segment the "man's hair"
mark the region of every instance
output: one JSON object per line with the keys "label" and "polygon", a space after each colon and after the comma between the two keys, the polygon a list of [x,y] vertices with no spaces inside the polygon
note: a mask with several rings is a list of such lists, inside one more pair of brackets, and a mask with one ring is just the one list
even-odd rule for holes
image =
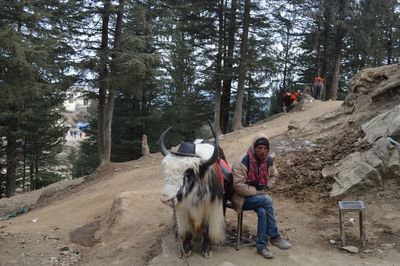
{"label": "man's hair", "polygon": [[268,139],[263,137],[262,137],[258,139],[257,139],[254,144],[254,149],[259,145],[265,145],[269,150],[269,144],[270,146]]}

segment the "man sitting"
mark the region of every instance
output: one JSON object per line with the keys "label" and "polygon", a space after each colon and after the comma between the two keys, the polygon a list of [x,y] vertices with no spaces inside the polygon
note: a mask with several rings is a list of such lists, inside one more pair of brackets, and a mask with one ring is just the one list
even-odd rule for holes
{"label": "man sitting", "polygon": [[266,259],[271,259],[273,255],[267,246],[269,236],[271,244],[276,246],[281,249],[289,249],[292,245],[281,238],[276,223],[272,199],[268,194],[269,189],[273,187],[278,173],[273,164],[272,158],[268,155],[269,151],[269,141],[265,135],[259,134],[253,141],[246,154],[243,158],[240,163],[234,164],[232,168],[233,176],[233,183],[234,193],[232,199],[233,206],[236,212],[240,212],[243,210],[254,210],[258,214],[257,235],[257,240],[256,242],[257,252]]}

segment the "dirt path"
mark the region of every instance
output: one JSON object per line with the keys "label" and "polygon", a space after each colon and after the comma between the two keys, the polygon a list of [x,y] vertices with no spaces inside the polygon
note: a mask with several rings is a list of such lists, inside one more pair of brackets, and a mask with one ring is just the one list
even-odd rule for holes
{"label": "dirt path", "polygon": [[[103,169],[103,175],[95,182],[59,201],[53,203],[43,208],[37,209],[8,221],[0,221],[0,250],[1,258],[0,265],[73,265],[77,263],[81,265],[142,265],[150,260],[150,265],[182,265],[183,261],[176,257],[177,248],[163,244],[164,253],[160,253],[161,243],[168,243],[172,213],[170,208],[161,204],[159,200],[159,195],[162,189],[161,156],[157,154],[147,159],[118,164],[111,164],[108,169]],[[275,198],[279,226],[283,234],[294,243],[293,249],[286,251],[272,249],[276,257],[273,262],[282,265],[393,265],[400,260],[399,254],[395,249],[390,249],[352,255],[344,253],[329,243],[329,239],[337,239],[338,235],[337,220],[336,216],[316,217],[314,208],[318,208],[318,204],[299,204],[288,198]],[[271,138],[286,133],[290,121],[296,121],[299,126],[305,126],[311,119],[332,111],[340,107],[341,102],[331,101],[326,102],[314,101],[301,111],[278,116],[274,119],[221,137],[221,143],[230,164],[240,159],[255,134],[261,131]],[[207,261],[196,252],[189,258],[189,265],[257,265],[267,262],[255,253],[255,248],[246,247],[238,251],[231,247],[217,246],[214,251],[214,256]],[[124,213],[117,217],[116,221],[110,221],[110,210],[115,198],[124,196],[134,200],[133,206],[124,206]],[[256,218],[253,213],[246,213],[245,226],[251,231],[255,231]],[[235,222],[235,214],[231,211],[227,217],[228,223],[233,226]],[[71,243],[70,232],[76,232],[83,240],[76,239]],[[114,227],[122,223],[125,227]],[[108,222],[110,227],[103,227]],[[397,219],[396,216],[387,219]],[[75,243],[80,241],[81,246]],[[99,227],[103,229],[96,232]]]}
{"label": "dirt path", "polygon": [[[234,247],[226,246],[219,246],[214,248],[214,253],[213,257],[207,260],[206,265],[243,266],[250,266],[265,265],[273,263],[275,265],[301,265],[308,266],[333,265],[337,266],[350,265],[399,265],[400,254],[395,250],[385,250],[381,248],[379,250],[367,249],[366,253],[356,254],[347,253],[341,250],[338,237],[339,233],[338,218],[335,216],[329,216],[318,218],[314,217],[312,208],[318,208],[314,204],[302,205],[290,200],[281,198],[275,198],[275,204],[277,212],[278,225],[282,234],[293,243],[293,247],[287,251],[283,251],[273,247],[270,248],[274,255],[273,261],[268,261],[257,254],[255,247],[249,246],[243,247],[237,252]],[[172,265],[186,265],[182,260],[177,258],[179,254],[173,237],[170,235],[164,238],[164,243],[169,244],[164,247],[163,253],[153,259],[149,265],[153,266]],[[256,214],[250,211],[245,213],[244,222],[244,227],[252,232],[256,232],[256,226],[257,221]],[[194,266],[205,265],[204,259],[200,254],[201,247],[197,245],[197,249],[188,260],[189,265]],[[357,226],[350,227],[348,225],[346,233],[356,240]],[[228,223],[234,225],[236,221],[235,214],[231,212],[228,215]],[[349,244],[359,245],[358,241],[354,241]],[[329,240],[335,240],[336,244],[330,244]]]}

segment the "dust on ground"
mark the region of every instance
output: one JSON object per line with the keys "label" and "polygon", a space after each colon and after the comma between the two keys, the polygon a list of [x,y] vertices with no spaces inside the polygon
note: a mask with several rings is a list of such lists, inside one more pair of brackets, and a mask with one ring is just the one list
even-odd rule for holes
{"label": "dust on ground", "polygon": [[[396,265],[400,259],[399,248],[400,224],[399,195],[383,192],[367,200],[367,247],[354,255],[340,249],[338,217],[336,203],[327,196],[332,180],[323,180],[321,169],[326,165],[333,164],[351,152],[364,148],[353,144],[360,135],[357,121],[349,122],[348,118],[328,119],[316,123],[316,119],[324,114],[333,116],[342,103],[337,101],[313,101],[298,111],[280,115],[250,127],[221,137],[221,143],[230,164],[240,160],[255,134],[261,131],[271,138],[272,148],[276,153],[275,162],[281,175],[275,190],[271,192],[275,202],[278,225],[283,236],[295,245],[287,252],[271,247],[274,257],[273,261],[267,261],[257,254],[254,247],[243,247],[238,251],[228,244],[215,246],[213,256],[209,259],[202,258],[198,244],[187,263],[191,265],[259,265],[264,262],[282,265]],[[179,247],[172,230],[172,209],[160,203],[159,197],[162,187],[161,154],[154,154],[149,157],[131,162],[105,165],[79,186],[64,193],[61,199],[48,200],[45,206],[34,208],[29,212],[7,221],[0,221],[0,265],[188,265],[178,257]],[[360,246],[357,223],[346,222],[346,236],[350,245]],[[257,218],[255,213],[249,211],[244,214],[244,228],[247,235],[254,237]],[[128,197],[133,203],[129,206],[122,206],[123,213],[113,213],[113,206],[120,197]],[[236,225],[236,214],[230,210],[226,217],[228,228],[233,232]],[[288,124],[295,122],[298,130],[288,132]],[[360,114],[359,119],[367,117]]]}

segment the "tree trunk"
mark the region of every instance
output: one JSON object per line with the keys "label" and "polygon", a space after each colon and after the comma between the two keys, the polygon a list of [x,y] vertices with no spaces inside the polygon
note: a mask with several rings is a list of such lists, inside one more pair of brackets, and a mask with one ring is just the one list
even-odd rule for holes
{"label": "tree trunk", "polygon": [[104,5],[102,17],[102,38],[100,50],[100,63],[101,67],[99,75],[99,84],[98,107],[98,130],[97,134],[98,148],[99,157],[101,165],[110,161],[110,157],[106,153],[106,138],[105,134],[106,122],[106,104],[108,81],[107,83],[108,72],[107,68],[108,60],[108,44],[109,24],[110,0],[106,0]]}
{"label": "tree trunk", "polygon": [[142,156],[146,157],[149,156],[150,156],[150,152],[148,144],[147,137],[144,133],[142,136],[141,146],[141,150]]}
{"label": "tree trunk", "polygon": [[214,126],[217,134],[221,134],[222,133],[221,126],[221,81],[219,80],[218,79],[215,83],[215,97],[214,116]]}
{"label": "tree trunk", "polygon": [[221,103],[221,129],[224,134],[229,132],[229,118],[231,90],[232,82],[234,74],[233,71],[233,65],[234,57],[233,59],[235,41],[236,21],[237,0],[232,0],[231,5],[230,18],[227,27],[227,35],[228,45],[226,54],[224,58],[224,72],[223,70],[224,75],[222,96]]}
{"label": "tree trunk", "polygon": [[284,92],[288,90],[287,81],[288,72],[289,52],[289,50],[290,30],[292,26],[290,20],[281,17],[281,21],[285,24],[286,30],[285,54],[284,59],[284,60],[283,83],[278,95],[277,102],[280,113],[282,111],[286,112],[285,106],[282,100],[283,91]]}
{"label": "tree trunk", "polygon": [[112,119],[114,106],[115,98],[115,88],[110,87],[108,95],[106,108],[105,113],[104,134],[104,149],[101,164],[104,164],[110,162],[111,156],[111,150],[112,136],[111,132],[112,128]]}
{"label": "tree trunk", "polygon": [[390,32],[388,33],[387,50],[387,63],[388,65],[392,64],[392,59],[393,43],[393,31],[391,27],[389,30]]}
{"label": "tree trunk", "polygon": [[222,134],[221,127],[221,92],[222,70],[222,66],[221,68],[222,60],[223,47],[224,35],[224,0],[220,0],[219,4],[218,15],[219,26],[218,35],[218,52],[216,56],[216,66],[215,83],[214,81],[215,87],[215,95],[214,118],[214,128],[217,134]]}
{"label": "tree trunk", "polygon": [[247,95],[247,98],[244,105],[245,107],[246,112],[245,121],[246,126],[248,126],[250,125],[251,117],[251,110],[252,94],[253,83],[253,79],[250,70],[249,72],[249,77],[248,75],[249,84],[246,95]]}
{"label": "tree trunk", "polygon": [[6,149],[7,163],[6,184],[6,197],[10,197],[15,195],[16,183],[16,175],[17,157],[16,159],[17,153],[17,145],[16,138],[13,133],[9,133],[7,137],[7,144]]}
{"label": "tree trunk", "polygon": [[244,83],[246,78],[247,64],[246,59],[247,61],[247,56],[248,36],[250,21],[250,0],[245,0],[245,7],[244,14],[243,27],[242,40],[240,50],[240,57],[239,76],[236,103],[235,107],[235,111],[233,121],[233,131],[240,130],[242,127],[242,113],[243,103],[244,87]]}
{"label": "tree trunk", "polygon": [[[335,62],[333,72],[331,87],[330,94],[330,99],[335,100],[337,99],[337,94],[339,82],[339,78],[341,62],[341,56],[340,54],[336,54],[335,57]],[[329,97],[327,96],[323,97],[325,98]],[[323,95],[322,93],[321,95]]]}
{"label": "tree trunk", "polygon": [[330,92],[330,99],[335,100],[336,101],[339,82],[339,76],[340,72],[341,60],[342,56],[341,55],[343,43],[343,39],[345,34],[345,29],[344,25],[345,21],[345,16],[344,14],[345,10],[346,0],[340,0],[339,3],[339,8],[337,25],[336,30],[335,50],[334,61],[334,66],[331,85]]}
{"label": "tree trunk", "polygon": [[39,157],[37,153],[36,152],[35,150],[35,176],[34,189],[39,189],[38,183],[39,179]]}
{"label": "tree trunk", "polygon": [[23,155],[23,168],[22,185],[22,191],[25,192],[26,176],[26,159],[27,155],[26,146],[27,148],[26,142],[27,142],[26,138],[24,138]]}
{"label": "tree trunk", "polygon": [[287,89],[287,72],[288,65],[289,47],[290,33],[291,23],[290,21],[285,19],[284,21],[286,28],[286,36],[285,53],[284,64],[283,83],[283,91],[286,91]]}
{"label": "tree trunk", "polygon": [[30,175],[30,191],[33,191],[35,186],[34,171],[34,162],[33,155],[30,162],[29,177]]}
{"label": "tree trunk", "polygon": [[391,2],[390,0],[391,7],[390,5],[390,10],[388,10],[389,14],[387,18],[387,39],[386,43],[387,57],[387,65],[392,64],[393,58],[393,38],[394,32],[393,33],[394,20],[395,16],[396,18],[395,10],[396,0],[392,0]]}
{"label": "tree trunk", "polygon": [[316,57],[316,67],[317,71],[316,76],[321,76],[321,48],[320,39],[321,23],[321,19],[320,15],[317,15],[315,22],[317,28],[316,33],[315,45]]}
{"label": "tree trunk", "polygon": [[[332,5],[333,4],[328,1],[324,0],[322,2],[324,19],[323,26],[323,30],[322,34],[323,38],[322,47],[321,69],[320,74],[325,80],[325,84],[327,84],[328,76],[328,67],[329,63],[328,60],[330,59],[329,50],[331,30],[332,18],[331,20]],[[330,89],[326,86],[325,87],[325,95],[327,95],[328,91],[326,90]]]}
{"label": "tree trunk", "polygon": [[115,96],[117,84],[118,66],[118,59],[116,53],[120,51],[122,31],[123,19],[123,13],[125,0],[119,0],[119,7],[117,13],[117,17],[114,36],[114,44],[112,56],[111,67],[111,84],[110,84],[105,113],[104,134],[105,143],[104,144],[104,152],[102,164],[110,162],[111,155],[112,131],[112,119],[114,107],[115,100]]}

